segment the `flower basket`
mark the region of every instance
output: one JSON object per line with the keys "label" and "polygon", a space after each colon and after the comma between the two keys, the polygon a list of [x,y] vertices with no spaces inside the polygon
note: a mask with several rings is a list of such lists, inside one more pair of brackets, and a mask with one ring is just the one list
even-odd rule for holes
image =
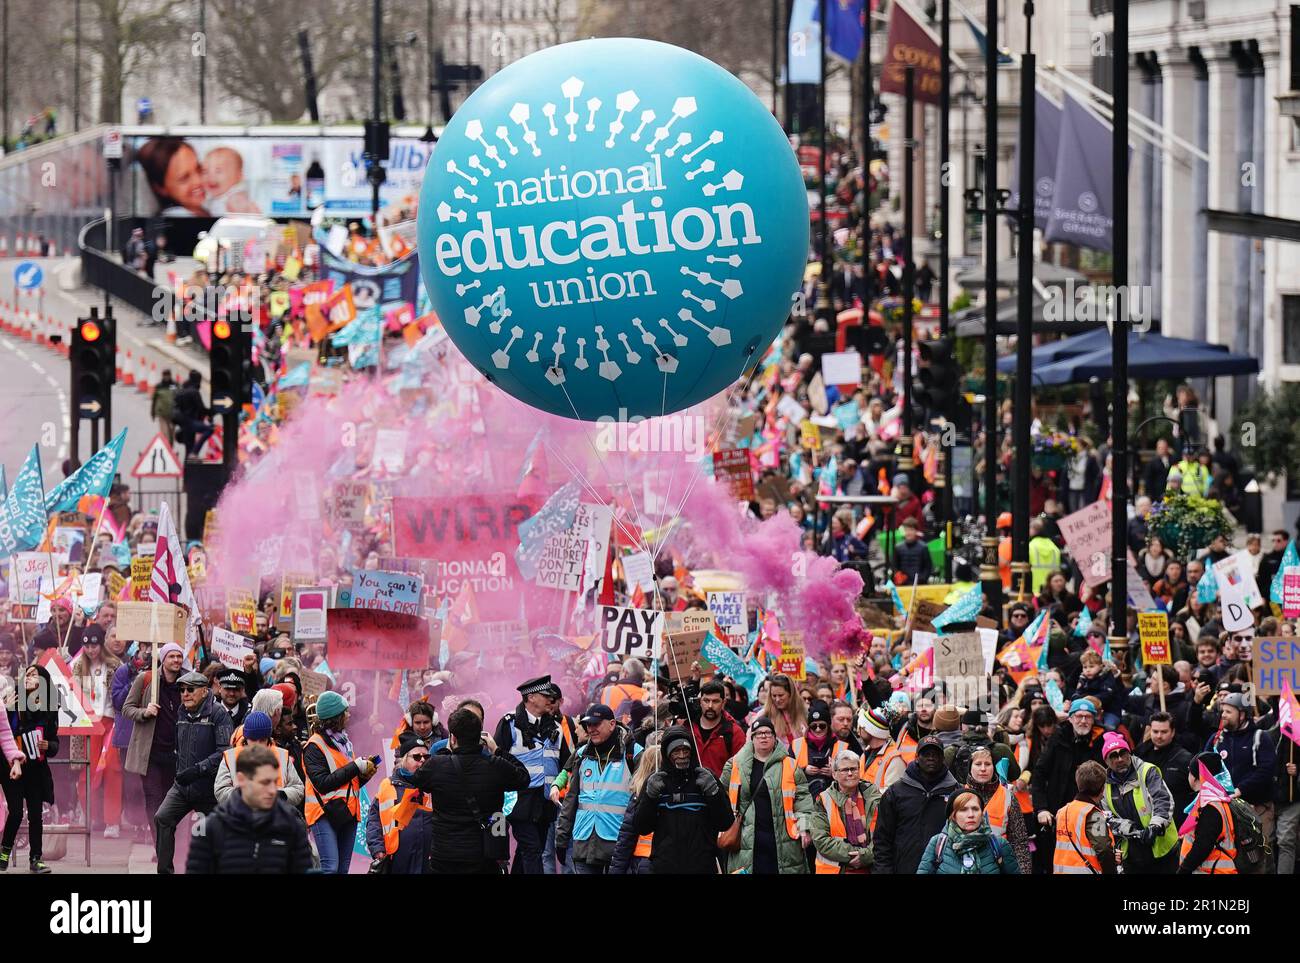
{"label": "flower basket", "polygon": [[1057,432],[1036,436],[1031,451],[1031,464],[1045,471],[1052,470],[1062,470],[1066,467],[1068,460],[1074,457],[1081,448],[1080,442],[1072,436]]}
{"label": "flower basket", "polygon": [[1154,504],[1148,517],[1148,541],[1153,537],[1157,537],[1180,558],[1189,559],[1199,548],[1207,547],[1218,534],[1230,539],[1233,533],[1233,525],[1219,500],[1190,495],[1179,494],[1170,496],[1161,502]]}

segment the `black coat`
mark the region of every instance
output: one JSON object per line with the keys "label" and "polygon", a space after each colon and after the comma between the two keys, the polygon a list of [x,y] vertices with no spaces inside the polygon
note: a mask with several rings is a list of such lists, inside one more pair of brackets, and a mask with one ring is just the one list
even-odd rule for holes
{"label": "black coat", "polygon": [[[717,834],[732,825],[733,815],[726,793],[713,775],[704,767],[696,766],[684,772],[665,768],[651,776],[637,801],[634,825],[637,836],[654,833],[650,860],[655,874],[713,874],[718,871],[714,852]],[[702,792],[697,785],[703,781],[708,788]]]}
{"label": "black coat", "polygon": [[508,743],[491,756],[483,756],[479,746],[440,752],[430,757],[410,779],[411,785],[431,794],[433,810],[433,851],[437,859],[444,862],[481,862],[485,857],[481,824],[475,816],[474,805],[481,818],[487,819],[502,811],[504,792],[521,792],[529,787],[530,776],[524,765],[510,755]]}
{"label": "black coat", "polygon": [[[1174,719],[1175,741],[1191,754],[1199,750],[1203,740],[1198,738],[1193,726],[1191,713],[1193,702],[1191,695],[1186,689],[1166,694],[1165,709]],[[1148,694],[1127,696],[1125,710],[1128,716],[1125,721],[1135,740],[1141,737],[1152,716],[1160,710],[1159,695]],[[1146,759],[1144,755],[1137,753],[1141,758]]]}
{"label": "black coat", "polygon": [[1176,740],[1162,749],[1158,749],[1148,740],[1139,745],[1135,751],[1137,757],[1156,766],[1160,769],[1164,782],[1169,789],[1174,802],[1174,822],[1181,825],[1184,811],[1194,796],[1188,781],[1188,772],[1193,763],[1193,755]]}
{"label": "black coat", "polygon": [[1053,814],[1076,797],[1075,771],[1082,763],[1090,760],[1103,763],[1101,752],[1103,729],[1096,725],[1087,736],[1077,738],[1070,723],[1066,721],[1058,725],[1034,768],[1031,780],[1031,793],[1035,812],[1046,811]]}
{"label": "black coat", "polygon": [[207,817],[204,833],[195,835],[190,846],[186,870],[187,874],[299,874],[308,872],[312,864],[306,824],[293,808],[277,796],[271,809],[265,812],[255,812],[244,802],[241,794],[236,790]]}
{"label": "black coat", "polygon": [[886,790],[879,804],[876,829],[873,835],[874,851],[873,874],[916,874],[920,861],[931,838],[942,830],[945,824],[948,799],[960,786],[946,768],[937,782],[927,789],[916,761],[906,768],[904,776]]}
{"label": "black coat", "polygon": [[[22,736],[40,727],[49,746],[45,751],[45,759],[40,761],[29,759],[23,763],[23,773],[18,783],[24,797],[51,804],[55,802],[53,776],[48,760],[56,755],[60,747],[58,731],[58,715],[54,712],[9,712],[9,721],[14,738],[20,749],[26,752],[22,744]],[[0,785],[10,785],[9,766],[0,764]]]}

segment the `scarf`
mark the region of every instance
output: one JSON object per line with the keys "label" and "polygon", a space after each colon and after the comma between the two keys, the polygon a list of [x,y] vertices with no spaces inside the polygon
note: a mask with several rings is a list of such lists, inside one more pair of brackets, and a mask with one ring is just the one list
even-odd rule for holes
{"label": "scarf", "polygon": [[867,828],[862,820],[859,805],[863,798],[860,791],[846,798],[843,809],[846,838],[852,845],[863,845],[867,840]]}
{"label": "scarf", "polygon": [[349,739],[345,731],[336,731],[332,729],[326,728],[325,732],[327,736],[342,753],[350,758],[354,758],[355,754]]}
{"label": "scarf", "polygon": [[948,842],[953,852],[959,856],[960,874],[971,875],[979,873],[978,850],[991,845],[991,830],[985,820],[978,828],[970,832],[963,832],[955,822],[950,821],[947,828]]}

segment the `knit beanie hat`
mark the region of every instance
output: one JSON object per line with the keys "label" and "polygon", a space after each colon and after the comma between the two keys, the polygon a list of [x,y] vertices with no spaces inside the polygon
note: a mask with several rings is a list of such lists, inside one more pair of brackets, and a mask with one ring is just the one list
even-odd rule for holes
{"label": "knit beanie hat", "polygon": [[934,732],[955,732],[959,730],[961,714],[955,705],[945,705],[935,711],[932,728]]}
{"label": "knit beanie hat", "polygon": [[888,739],[891,735],[889,719],[881,707],[864,708],[858,713],[858,728],[865,732],[873,738]]}
{"label": "knit beanie hat", "polygon": [[338,693],[328,689],[317,698],[316,709],[317,718],[321,720],[328,720],[342,715],[348,708],[346,700]]}
{"label": "knit beanie hat", "polygon": [[252,711],[246,716],[243,726],[243,732],[246,740],[257,742],[264,741],[272,737],[272,722],[270,716],[265,713],[257,711]]}

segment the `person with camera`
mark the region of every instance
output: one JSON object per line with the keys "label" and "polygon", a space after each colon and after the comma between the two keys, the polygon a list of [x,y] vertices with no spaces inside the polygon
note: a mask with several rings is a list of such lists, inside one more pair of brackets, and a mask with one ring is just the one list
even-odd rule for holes
{"label": "person with camera", "polygon": [[1126,871],[1139,874],[1175,874],[1178,864],[1178,836],[1172,795],[1158,767],[1132,754],[1125,736],[1117,731],[1105,734],[1103,742],[1103,756],[1108,772],[1102,803],[1105,809],[1113,818],[1110,822]]}
{"label": "person with camera", "polygon": [[580,875],[605,875],[608,871],[624,815],[629,802],[636,758],[642,751],[629,730],[616,720],[610,707],[600,702],[589,706],[579,721],[589,738],[576,755],[556,831],[556,849],[563,864],[565,852],[572,846],[574,873]]}
{"label": "person with camera", "polygon": [[508,853],[508,842],[501,816],[504,792],[525,793],[533,780],[524,763],[511,752],[509,745],[500,746],[490,755],[484,754],[485,738],[480,715],[465,705],[452,712],[448,720],[448,749],[429,756],[409,777],[410,787],[428,793],[432,811],[432,856],[429,870],[435,874],[499,874]]}
{"label": "person with camera", "polygon": [[432,843],[432,815],[429,795],[410,784],[412,776],[430,757],[429,740],[409,728],[399,735],[393,776],[383,779],[371,805],[366,822],[366,844],[373,861],[371,871],[402,875],[421,875],[427,872]]}
{"label": "person with camera", "polygon": [[733,818],[731,808],[718,780],[697,758],[689,729],[675,725],[664,731],[660,745],[661,755],[660,768],[648,778],[637,800],[633,826],[638,836],[653,835],[649,860],[655,874],[716,874],[718,869],[714,851],[717,834],[730,826]]}
{"label": "person with camera", "polygon": [[700,687],[698,711],[692,713],[694,720],[691,724],[694,746],[698,747],[699,763],[716,777],[720,778],[724,766],[744,745],[746,737],[744,727],[725,710],[726,688],[720,681],[708,681]]}
{"label": "person with camera", "polygon": [[552,785],[569,758],[569,752],[559,725],[552,711],[554,692],[552,678],[548,675],[526,681],[517,687],[522,699],[513,713],[503,716],[496,728],[494,741],[522,763],[530,775],[530,785],[521,791],[507,820],[515,839],[516,849],[511,874],[543,875],[542,860],[550,825],[556,818],[555,805],[548,799]]}
{"label": "person with camera", "polygon": [[350,865],[353,845],[360,816],[360,788],[375,774],[380,756],[357,757],[347,732],[350,713],[346,700],[337,692],[325,691],[318,697],[312,734],[303,750],[303,763],[305,771],[305,816],[317,848],[323,874],[347,875]]}
{"label": "person with camera", "polygon": [[187,874],[303,874],[312,867],[312,858],[306,827],[296,811],[279,796],[283,764],[270,749],[260,744],[250,744],[237,755],[234,789],[207,819],[204,832],[196,835],[189,851],[186,868]]}

